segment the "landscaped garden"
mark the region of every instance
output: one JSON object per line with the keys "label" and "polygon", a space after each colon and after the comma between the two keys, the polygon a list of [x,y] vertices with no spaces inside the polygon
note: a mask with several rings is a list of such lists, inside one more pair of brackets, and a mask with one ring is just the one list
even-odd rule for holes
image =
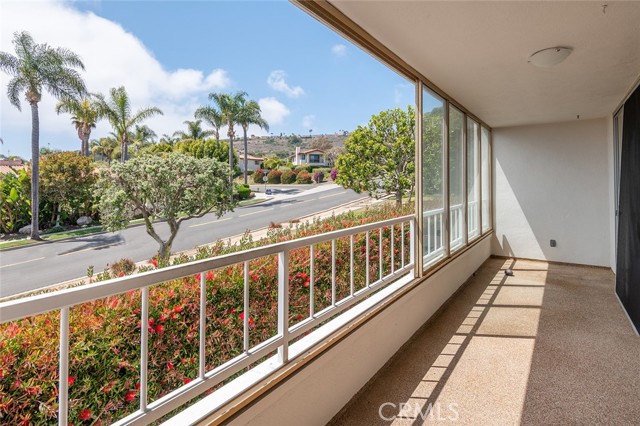
{"label": "landscaped garden", "polygon": [[[149,328],[149,399],[154,400],[196,378],[198,373],[199,282],[200,274],[154,286],[150,290],[149,324],[140,324],[140,292],[136,291],[83,304],[72,308],[70,314],[69,424],[107,425],[137,410],[139,393],[140,326]],[[51,312],[22,320],[0,325],[0,422],[4,424],[46,425],[54,422],[57,415],[57,399],[59,312]],[[206,272],[207,321],[206,346],[206,369],[211,370],[243,352],[243,264]],[[248,237],[234,245],[220,243],[199,250],[193,259],[201,259],[245,249],[374,222],[411,213],[412,205],[398,209],[393,205],[386,204],[380,207],[349,213],[288,228],[271,229],[267,238],[254,242]],[[250,262],[250,307],[249,311],[250,347],[277,334],[277,258],[265,257]],[[309,248],[293,250],[290,255],[290,326],[309,316]],[[331,304],[331,243],[316,244],[314,257],[315,313]],[[336,301],[350,294],[349,238],[336,240]],[[354,237],[354,273],[356,290],[365,287],[366,237],[364,233]],[[395,268],[399,269],[402,252],[409,257],[409,230],[406,226],[402,237],[400,227],[395,227]],[[379,273],[380,240],[377,231],[370,234],[370,275],[374,281]],[[391,270],[390,228],[383,228],[383,267],[385,275]],[[124,268],[101,272],[86,281],[106,280],[114,276],[132,273],[133,268],[128,268]],[[153,258],[143,270],[164,266]],[[172,264],[190,261],[184,255],[173,259]]]}

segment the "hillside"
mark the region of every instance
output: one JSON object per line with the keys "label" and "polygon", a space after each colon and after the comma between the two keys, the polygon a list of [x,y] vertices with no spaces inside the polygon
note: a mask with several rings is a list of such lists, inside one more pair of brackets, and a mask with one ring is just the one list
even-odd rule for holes
{"label": "hillside", "polygon": [[[285,136],[271,136],[253,137],[248,139],[248,151],[250,155],[263,156],[274,155],[285,158],[293,154],[298,146],[302,149],[308,149],[315,142],[328,141],[332,147],[343,147],[345,140],[350,136],[342,134],[332,134],[305,136],[297,136],[293,135]],[[239,152],[243,151],[243,144],[242,137],[234,141],[234,148]]]}

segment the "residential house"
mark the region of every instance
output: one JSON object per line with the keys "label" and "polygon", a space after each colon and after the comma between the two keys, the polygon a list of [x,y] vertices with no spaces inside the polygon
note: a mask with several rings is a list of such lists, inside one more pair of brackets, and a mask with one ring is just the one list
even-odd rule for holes
{"label": "residential house", "polygon": [[[247,171],[254,171],[263,167],[263,163],[264,159],[263,157],[254,156],[250,154],[246,155],[247,161]],[[245,153],[238,153],[238,164],[242,172],[244,172]]]}
{"label": "residential house", "polygon": [[324,151],[316,149],[301,150],[300,147],[296,147],[295,154],[290,157],[294,166],[302,165],[321,166],[327,166],[328,164],[326,154]]}
{"label": "residential house", "polygon": [[0,162],[0,175],[11,173],[15,173],[20,170],[28,168],[28,164],[20,160],[12,160],[2,159]]}

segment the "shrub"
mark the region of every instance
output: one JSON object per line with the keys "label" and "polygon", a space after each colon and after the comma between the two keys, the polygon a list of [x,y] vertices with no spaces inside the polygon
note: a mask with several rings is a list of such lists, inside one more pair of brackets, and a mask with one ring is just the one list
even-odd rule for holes
{"label": "shrub", "polygon": [[270,184],[277,184],[281,183],[281,178],[282,172],[281,172],[277,170],[271,170],[273,171],[269,172],[267,176],[269,185]]}
{"label": "shrub", "polygon": [[264,170],[262,169],[257,169],[253,174],[252,176],[254,183],[262,184],[263,183]]}
{"label": "shrub", "polygon": [[251,193],[251,189],[248,187],[243,186],[239,187],[237,191],[239,200],[244,200],[250,198]]}
{"label": "shrub", "polygon": [[320,171],[316,171],[313,175],[313,181],[316,183],[321,183],[324,179],[324,173]]}
{"label": "shrub", "polygon": [[282,173],[281,178],[281,183],[284,184],[290,184],[295,183],[296,179],[296,175],[293,171],[289,170]]}
{"label": "shrub", "polygon": [[136,267],[134,262],[130,259],[126,258],[122,258],[111,265],[110,269],[114,277],[128,275],[132,274],[135,270]]}
{"label": "shrub", "polygon": [[338,173],[337,169],[332,169],[330,175],[332,181],[335,181],[337,178]]}
{"label": "shrub", "polygon": [[281,166],[277,168],[278,171],[283,172],[283,173],[287,171],[291,171],[292,169],[290,167],[286,166]]}
{"label": "shrub", "polygon": [[312,182],[312,178],[309,172],[300,172],[297,176],[295,181],[299,184],[311,184]]}
{"label": "shrub", "polygon": [[296,174],[300,173],[301,172],[306,172],[310,173],[312,171],[312,167],[307,165],[300,165],[296,166],[294,170],[295,170]]}
{"label": "shrub", "polygon": [[[138,406],[140,319],[141,300],[139,290],[88,302],[70,309],[69,394],[69,422],[75,424],[110,424],[135,411]],[[10,425],[29,424],[36,425],[55,424],[57,412],[58,338],[59,312],[50,312],[0,325],[0,405],[2,409],[2,424]],[[198,338],[200,307],[199,298],[201,275],[197,274],[151,287],[149,291],[149,367],[148,371],[149,401],[155,400],[198,376]],[[207,349],[206,368],[211,369],[243,353],[242,312],[244,280],[243,263],[207,272],[205,276],[207,331],[205,345]],[[389,205],[360,212],[351,212],[302,225],[295,229],[271,229],[267,238],[257,242],[247,240],[233,247],[221,243],[198,249],[197,260],[274,243],[360,225],[407,214],[414,211]],[[277,331],[277,299],[272,296],[277,290],[277,264],[270,256],[251,261],[250,278],[251,282],[250,313],[249,323],[252,346],[273,336]],[[292,322],[309,315],[309,257],[305,250],[292,250],[290,260],[290,313]],[[331,304],[331,267],[323,267],[331,264],[331,246],[319,244],[316,248],[315,305],[319,310]],[[348,255],[349,241],[336,239],[337,280],[349,281]],[[364,268],[366,236],[360,233],[355,239],[356,267]],[[386,274],[390,271],[391,249],[389,235],[390,229],[386,227],[382,250]],[[349,285],[337,288],[337,301],[349,295]],[[360,269],[356,277],[357,289],[364,286],[364,270]],[[378,262],[371,262],[371,274],[376,277]],[[394,227],[396,245],[400,240],[400,227]],[[370,236],[374,247],[379,240],[377,231]],[[89,422],[81,421],[89,410],[92,416]],[[162,266],[153,258],[149,264]],[[400,256],[396,254],[395,261],[399,268]]]}

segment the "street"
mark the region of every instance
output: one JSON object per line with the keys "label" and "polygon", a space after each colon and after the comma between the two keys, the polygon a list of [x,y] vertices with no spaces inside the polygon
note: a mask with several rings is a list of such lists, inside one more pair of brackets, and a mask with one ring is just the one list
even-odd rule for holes
{"label": "street", "polygon": [[[11,250],[0,253],[0,298],[13,295],[86,276],[88,266],[93,265],[95,274],[102,272],[107,265],[125,257],[137,262],[149,259],[156,254],[159,245],[147,234],[144,226],[134,226],[120,231],[89,235]],[[270,222],[283,222],[302,217],[360,199],[365,196],[340,187],[330,186],[322,186],[306,191],[290,187],[279,191],[273,199],[258,204],[237,208],[218,219],[212,214],[183,222],[172,248],[172,253],[192,249],[196,246],[214,242],[244,233],[247,229],[253,231],[268,226]],[[157,223],[155,227],[161,235],[168,235],[166,223]]]}

